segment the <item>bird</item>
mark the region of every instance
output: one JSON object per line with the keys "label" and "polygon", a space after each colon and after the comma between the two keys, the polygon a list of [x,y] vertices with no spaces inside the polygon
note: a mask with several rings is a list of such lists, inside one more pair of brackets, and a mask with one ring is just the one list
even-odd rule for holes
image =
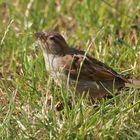
{"label": "bird", "polygon": [[[118,73],[110,67],[104,63],[91,56],[85,52],[81,50],[74,48],[70,47],[64,38],[60,33],[53,31],[46,31],[44,32],[38,32],[34,33],[35,38],[37,41],[42,51],[45,63],[46,70],[48,71],[54,80],[58,83],[59,83],[60,79],[64,82],[65,85],[69,85],[74,89],[75,89],[78,94],[82,95],[82,93],[86,94],[87,93],[93,99],[100,99],[111,95],[114,91],[114,90],[118,92],[126,87],[132,83],[132,80],[127,79],[126,77]],[[140,81],[135,81],[136,85],[140,86]]]}

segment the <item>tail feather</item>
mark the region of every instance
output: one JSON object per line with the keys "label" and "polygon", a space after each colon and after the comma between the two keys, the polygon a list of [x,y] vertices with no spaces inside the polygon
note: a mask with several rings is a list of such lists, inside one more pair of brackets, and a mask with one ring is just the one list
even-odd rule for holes
{"label": "tail feather", "polygon": [[129,79],[130,83],[126,83],[125,85],[126,89],[128,87],[132,87],[134,84],[135,87],[140,89],[140,80],[137,80]]}

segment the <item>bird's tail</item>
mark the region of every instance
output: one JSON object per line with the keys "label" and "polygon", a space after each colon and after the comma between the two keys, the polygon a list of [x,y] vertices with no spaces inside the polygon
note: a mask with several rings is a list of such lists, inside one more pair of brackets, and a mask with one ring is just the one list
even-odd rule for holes
{"label": "bird's tail", "polygon": [[125,86],[127,88],[134,86],[135,86],[135,87],[140,89],[140,80],[137,80],[129,79],[130,83],[126,83]]}

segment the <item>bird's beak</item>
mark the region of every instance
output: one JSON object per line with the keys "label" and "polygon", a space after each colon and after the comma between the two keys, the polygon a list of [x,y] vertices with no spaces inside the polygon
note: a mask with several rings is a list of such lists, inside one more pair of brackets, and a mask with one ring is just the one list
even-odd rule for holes
{"label": "bird's beak", "polygon": [[35,34],[34,32],[34,37],[37,39],[41,39],[44,35],[44,33],[42,32],[36,32]]}
{"label": "bird's beak", "polygon": [[49,36],[47,32],[36,32],[34,35],[36,39],[39,43],[40,44],[42,45],[47,43],[48,37]]}

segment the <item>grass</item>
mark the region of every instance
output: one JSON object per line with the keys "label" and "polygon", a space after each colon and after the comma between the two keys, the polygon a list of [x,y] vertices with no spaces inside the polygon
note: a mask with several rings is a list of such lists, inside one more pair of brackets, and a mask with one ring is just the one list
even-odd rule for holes
{"label": "grass", "polygon": [[[41,50],[37,50],[33,47],[34,40],[32,34],[37,31],[41,31],[54,28],[65,36],[66,39],[72,47],[76,47],[85,51],[93,39],[94,41],[88,53],[109,65],[118,72],[134,79],[140,79],[140,39],[140,0],[92,0],[81,0],[77,1],[73,0],[69,1],[65,0],[49,1],[44,0],[40,1],[34,0],[26,0],[22,1],[18,0],[1,0],[0,3],[0,56],[0,139],[41,139],[45,140],[50,139],[75,139],[79,140],[84,139],[103,139],[108,140],[112,139],[131,140],[136,140],[140,139],[140,95],[138,90],[134,87],[127,91],[122,91],[122,94],[115,96],[111,99],[103,100],[99,101],[97,106],[93,105],[86,99],[78,99],[77,95],[73,99],[71,110],[66,103],[68,99],[67,92],[63,85],[59,86],[54,83],[45,69],[44,62]],[[58,101],[65,101],[64,110],[59,112],[55,110],[55,106]],[[49,97],[50,93],[53,97],[51,103],[49,103]]]}

